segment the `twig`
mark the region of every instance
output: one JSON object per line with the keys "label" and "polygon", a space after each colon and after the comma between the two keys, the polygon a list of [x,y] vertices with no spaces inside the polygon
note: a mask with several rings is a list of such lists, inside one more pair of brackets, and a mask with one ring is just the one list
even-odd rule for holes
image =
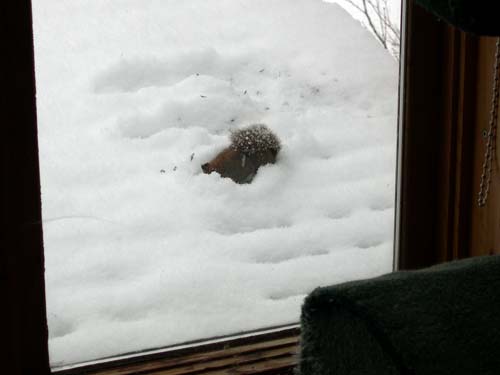
{"label": "twig", "polygon": [[399,27],[390,21],[389,10],[387,0],[360,0],[361,4],[356,3],[354,0],[343,0],[347,3],[363,14],[366,19],[369,28],[385,49],[389,50],[389,45],[392,53],[397,59],[399,58],[398,54],[400,41],[400,32]]}

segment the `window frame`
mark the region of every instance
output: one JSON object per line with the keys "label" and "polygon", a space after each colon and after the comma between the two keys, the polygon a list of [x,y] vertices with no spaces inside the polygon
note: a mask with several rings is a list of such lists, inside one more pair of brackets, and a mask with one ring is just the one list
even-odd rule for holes
{"label": "window frame", "polygon": [[[399,255],[396,269],[415,269],[455,259],[499,253],[498,242],[500,231],[498,224],[500,213],[497,209],[500,198],[500,181],[498,158],[494,166],[488,203],[485,207],[478,207],[477,199],[485,149],[485,132],[489,124],[492,101],[492,77],[494,62],[496,37],[479,36],[463,32],[436,19],[420,7],[413,6],[409,17],[405,69],[401,126],[400,178],[399,215],[399,231],[396,236],[399,240]],[[496,148],[500,146],[500,138],[497,133]]]}
{"label": "window frame", "polygon": [[[467,100],[473,79],[474,63],[467,57],[474,53],[476,46],[475,39],[447,26],[416,5],[414,0],[406,0],[402,28],[399,141],[398,148],[395,242],[395,269],[408,269],[424,267],[438,262],[468,255],[466,248],[468,234],[460,230],[467,227],[470,210],[465,198],[470,192],[470,141],[466,138],[470,129],[464,126],[473,109]],[[0,273],[4,307],[0,311],[6,334],[2,337],[7,349],[2,351],[4,372],[11,374],[51,374],[48,351],[48,332],[46,316],[43,245],[41,219],[41,201],[36,120],[36,102],[31,5],[29,0],[3,2],[0,13],[5,67],[3,73],[2,114],[6,131],[1,139],[0,162],[1,190],[1,258]],[[249,344],[248,342],[223,340],[223,347]],[[273,341],[277,336],[257,335],[258,342]],[[280,374],[292,370],[296,356],[291,354],[288,369],[282,368]],[[145,362],[159,359],[139,356],[133,360]],[[429,101],[429,92],[436,92],[439,100]],[[216,346],[208,347],[201,345],[196,350],[218,350]],[[285,334],[298,337],[299,333],[296,327]],[[180,357],[194,354],[193,349],[182,353]],[[118,370],[124,366],[123,362],[112,364]],[[244,373],[260,373],[247,368]],[[91,371],[97,371],[101,368],[95,365]],[[72,372],[84,372],[85,367]]]}

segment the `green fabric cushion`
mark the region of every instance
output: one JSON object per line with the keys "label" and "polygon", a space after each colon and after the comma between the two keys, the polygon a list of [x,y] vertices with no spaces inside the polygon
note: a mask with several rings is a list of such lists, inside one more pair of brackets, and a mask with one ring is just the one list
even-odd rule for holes
{"label": "green fabric cushion", "polygon": [[416,0],[416,3],[435,14],[438,18],[442,19],[463,30],[480,35],[500,36],[500,21],[499,8],[496,1],[466,0]]}
{"label": "green fabric cushion", "polygon": [[358,375],[386,375],[401,374],[436,375],[500,374],[500,256],[489,256],[453,262],[418,271],[397,272],[377,278],[315,289],[304,301],[301,319],[301,349],[299,371],[301,375]]}

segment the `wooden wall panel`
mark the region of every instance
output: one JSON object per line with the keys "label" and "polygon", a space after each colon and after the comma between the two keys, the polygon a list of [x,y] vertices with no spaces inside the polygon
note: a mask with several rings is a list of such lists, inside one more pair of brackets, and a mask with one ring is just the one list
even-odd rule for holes
{"label": "wooden wall panel", "polygon": [[477,45],[477,38],[451,27],[447,27],[444,37],[445,41],[444,48],[445,55],[442,73],[444,91],[442,97],[442,117],[439,124],[434,131],[440,140],[439,151],[439,156],[436,162],[437,173],[436,182],[438,187],[437,196],[437,226],[436,247],[440,262],[465,257],[469,253],[470,223],[470,202],[472,181],[471,181],[474,122],[474,105],[470,105],[471,101],[475,103],[475,80]]}
{"label": "wooden wall panel", "polygon": [[483,133],[488,130],[491,106],[491,99],[493,83],[493,75],[496,38],[490,37],[480,37],[478,43],[476,80],[477,84],[475,92],[476,100],[475,105],[474,148],[473,173],[472,178],[473,184],[473,195],[471,199],[471,237],[470,242],[471,256],[500,253],[500,178],[499,167],[500,141],[497,139],[497,154],[493,166],[493,173],[491,181],[489,197],[485,206],[480,208],[477,204],[477,197],[484,158],[486,139]]}

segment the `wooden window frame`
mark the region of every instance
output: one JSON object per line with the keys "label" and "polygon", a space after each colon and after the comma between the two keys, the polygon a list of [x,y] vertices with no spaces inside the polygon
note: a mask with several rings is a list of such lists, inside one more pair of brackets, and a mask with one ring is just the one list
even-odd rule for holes
{"label": "wooden window frame", "polygon": [[[500,201],[500,175],[494,171],[488,206],[480,208],[477,203],[477,197],[484,156],[485,141],[482,133],[487,129],[491,108],[492,77],[496,38],[466,33],[437,20],[429,13],[414,4],[412,0],[407,11],[407,32],[404,44],[405,59],[401,99],[403,103],[400,122],[400,151],[398,200],[399,205],[396,236],[398,244],[396,269],[415,269],[454,259],[499,253],[500,229],[498,225],[500,213],[497,208]],[[499,169],[498,151],[494,169]],[[497,150],[500,139],[497,134]]]}
{"label": "wooden window frame", "polygon": [[[475,110],[472,98],[476,68],[472,57],[477,50],[478,40],[443,24],[409,0],[405,9],[405,21],[402,44],[402,70],[400,94],[401,103],[399,135],[395,269],[419,268],[442,261],[470,255],[466,245],[470,242],[469,226],[472,209],[470,202],[472,169],[473,129],[467,125]],[[0,243],[1,253],[0,274],[2,295],[1,322],[4,328],[1,341],[6,344],[2,354],[2,372],[10,374],[50,374],[44,281],[44,264],[37,134],[31,4],[29,0],[2,1],[0,16],[2,24],[2,60],[6,63],[2,72],[2,129],[0,157],[1,195],[1,222]],[[229,373],[238,368],[239,373],[290,373],[296,361],[298,327],[287,330],[242,339],[224,340],[215,344],[199,345],[184,351],[170,351],[72,370],[63,373],[138,373],[140,365],[170,364],[161,371],[139,373],[207,373],[220,367],[205,367],[211,361],[225,360],[223,367]],[[175,372],[171,357],[184,364],[188,370]],[[203,362],[203,368],[188,367]],[[229,348],[229,357],[220,351]],[[430,93],[435,93],[435,100],[429,100]],[[274,349],[278,355],[265,354]]]}

